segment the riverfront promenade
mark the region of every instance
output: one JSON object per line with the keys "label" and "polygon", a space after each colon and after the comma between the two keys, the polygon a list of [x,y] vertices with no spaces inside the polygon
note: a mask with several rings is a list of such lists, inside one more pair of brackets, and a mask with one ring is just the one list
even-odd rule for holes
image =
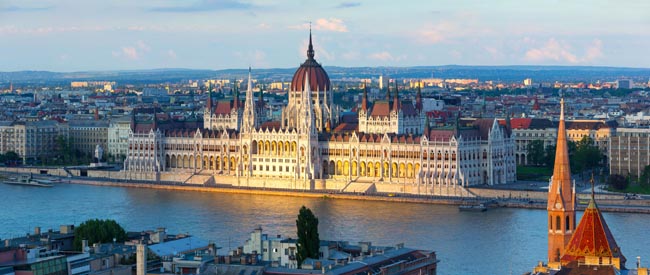
{"label": "riverfront promenade", "polygon": [[[112,186],[134,188],[143,188],[198,192],[211,192],[302,197],[396,202],[450,205],[456,205],[486,203],[491,207],[502,207],[536,209],[546,209],[546,200],[547,192],[543,188],[546,183],[535,183],[523,182],[495,187],[472,187],[467,189],[474,195],[470,197],[456,196],[426,195],[391,192],[347,192],[339,190],[299,190],[272,188],[246,187],[239,187],[223,184],[217,184],[199,185],[168,181],[127,180],[99,177],[68,177],[34,174],[35,177],[45,179],[53,179],[60,184],[80,184],[100,186]],[[623,194],[601,193],[596,195],[601,209],[607,212],[638,213],[645,213],[650,214],[650,199],[632,200],[625,200]],[[0,167],[0,174],[8,175],[26,173],[34,173],[33,168]],[[583,210],[587,205],[579,203],[588,198],[588,193],[578,194],[578,209]]]}

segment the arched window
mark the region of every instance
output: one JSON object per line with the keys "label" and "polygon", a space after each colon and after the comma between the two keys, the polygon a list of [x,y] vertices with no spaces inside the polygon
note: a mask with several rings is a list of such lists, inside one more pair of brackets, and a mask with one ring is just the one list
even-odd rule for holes
{"label": "arched window", "polygon": [[549,230],[552,230],[553,228],[553,227],[552,224],[553,226],[552,220],[553,222],[552,217],[553,216],[549,216]]}
{"label": "arched window", "polygon": [[565,230],[568,231],[570,230],[570,220],[569,216],[566,216],[565,223]]}
{"label": "arched window", "polygon": [[561,230],[561,220],[560,216],[556,216],[556,225],[555,227],[557,231]]}

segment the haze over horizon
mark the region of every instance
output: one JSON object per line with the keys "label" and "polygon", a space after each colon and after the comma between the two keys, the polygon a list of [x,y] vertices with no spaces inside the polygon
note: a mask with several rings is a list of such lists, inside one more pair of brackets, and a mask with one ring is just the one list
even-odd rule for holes
{"label": "haze over horizon", "polygon": [[41,70],[69,72],[76,71],[134,70],[164,68],[211,69],[247,68],[292,68],[304,61],[308,38],[309,20],[312,24],[316,59],[325,66],[358,67],[386,66],[391,67],[458,65],[549,65],[572,66],[650,67],[650,19],[645,12],[650,9],[650,1],[628,1],[621,3],[609,1],[501,1],[494,3],[467,0],[459,1],[411,1],[407,4],[390,1],[282,1],[192,0],[112,1],[50,0],[36,1],[0,0],[0,67],[0,71]]}

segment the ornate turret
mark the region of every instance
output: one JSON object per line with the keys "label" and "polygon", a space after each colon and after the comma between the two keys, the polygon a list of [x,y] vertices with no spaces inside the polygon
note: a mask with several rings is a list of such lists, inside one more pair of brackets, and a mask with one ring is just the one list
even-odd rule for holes
{"label": "ornate turret", "polygon": [[397,82],[395,82],[395,92],[393,102],[393,111],[394,109],[397,113],[398,112],[401,106],[401,103],[399,99],[398,89]]}
{"label": "ornate turret", "polygon": [[364,84],[363,96],[362,101],[362,110],[364,110],[367,114],[368,108],[368,104],[367,91],[367,87],[365,83]]}
{"label": "ornate turret", "polygon": [[547,209],[548,215],[548,258],[549,262],[558,262],[563,257],[566,245],[568,244],[575,229],[575,188],[572,188],[567,139],[564,118],[564,98],[561,101],[561,111],[557,137],[554,171],[549,189]]}
{"label": "ornate turret", "polygon": [[580,222],[565,249],[565,252],[561,259],[562,265],[565,265],[573,261],[584,261],[586,257],[591,256],[602,257],[606,257],[619,260],[613,260],[614,263],[619,262],[618,270],[624,269],[626,260],[615,240],[595,201],[594,182],[593,173],[590,182],[592,185],[592,192],[589,204],[585,210]]}
{"label": "ornate turret", "polygon": [[391,98],[390,91],[390,84],[386,85],[386,101],[390,102],[390,96]]}
{"label": "ornate turret", "polygon": [[234,96],[233,105],[233,109],[239,109],[240,100],[239,99],[239,89],[238,85],[235,80],[234,87]]}
{"label": "ornate turret", "polygon": [[430,132],[430,128],[429,124],[430,124],[429,118],[427,115],[426,118],[424,128],[424,136],[429,137]]}
{"label": "ornate turret", "polygon": [[415,106],[418,111],[422,111],[423,107],[421,92],[421,88],[422,82],[419,82],[418,84],[418,88],[416,96],[416,106]]}
{"label": "ornate turret", "polygon": [[208,92],[208,96],[206,102],[206,111],[207,109],[210,114],[212,113],[212,106],[213,108],[212,99],[212,92],[211,83],[208,83],[208,89],[207,87]]}
{"label": "ornate turret", "polygon": [[251,68],[249,66],[249,70],[247,88],[245,102],[244,106],[243,121],[242,125],[243,131],[251,131],[256,125],[255,111],[254,98],[252,90]]}

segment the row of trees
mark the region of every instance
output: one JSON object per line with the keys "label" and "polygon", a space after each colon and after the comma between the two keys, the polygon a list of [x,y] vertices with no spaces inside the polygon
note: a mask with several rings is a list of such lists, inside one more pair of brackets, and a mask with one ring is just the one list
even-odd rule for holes
{"label": "row of trees", "polygon": [[[127,237],[126,231],[114,220],[91,219],[80,224],[75,230],[75,237],[73,243],[74,250],[82,251],[82,240],[87,240],[89,244],[99,243],[122,242],[126,241]],[[297,245],[297,253],[296,258],[300,267],[306,258],[319,259],[319,255],[320,242],[318,230],[318,219],[309,208],[302,206],[299,211],[296,222],[297,236],[298,236]],[[134,261],[136,259],[129,259],[128,262]]]}
{"label": "row of trees", "polygon": [[5,164],[13,162],[19,162],[21,159],[19,155],[15,152],[13,151],[9,151],[3,154],[0,153],[0,163]]}
{"label": "row of trees", "polygon": [[[598,147],[594,145],[594,140],[587,136],[584,136],[579,142],[568,141],[569,159],[572,172],[578,173],[598,167],[603,160],[604,156]],[[552,169],[554,165],[555,155],[555,146],[544,146],[544,141],[540,140],[534,140],[527,145],[528,159],[529,164],[548,167]]]}

